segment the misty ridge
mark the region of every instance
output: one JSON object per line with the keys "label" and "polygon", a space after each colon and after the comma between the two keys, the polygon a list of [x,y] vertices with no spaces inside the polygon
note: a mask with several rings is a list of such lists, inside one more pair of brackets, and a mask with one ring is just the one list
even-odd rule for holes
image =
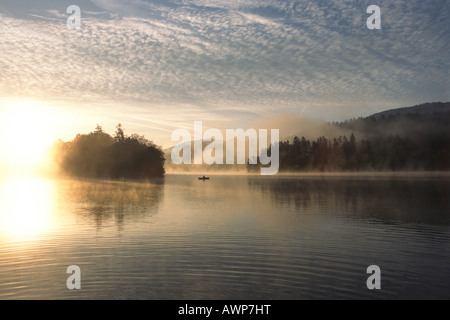
{"label": "misty ridge", "polygon": [[[324,123],[296,115],[278,115],[272,118],[261,120],[254,124],[254,128],[269,129],[275,129],[279,128],[282,135],[279,145],[280,159],[280,172],[334,172],[383,171],[450,171],[450,103],[425,103],[414,107],[388,110],[368,117],[347,120],[342,122]],[[174,165],[170,160],[171,148],[164,150],[167,159],[166,168],[169,173],[179,173],[212,171],[236,173],[257,173],[262,164],[248,165],[248,153],[246,157],[247,165],[229,165],[223,164],[205,165]],[[250,142],[247,138],[246,145],[246,151]],[[209,143],[202,143],[204,148]],[[224,141],[225,145],[231,141]]]}
{"label": "misty ridge", "polygon": [[319,171],[323,172],[350,171],[443,171],[450,170],[450,103],[429,103],[413,107],[390,110],[364,118],[353,119],[338,123],[330,123],[326,125],[330,133],[335,132],[336,136],[327,136],[323,135],[314,140],[296,136],[290,141],[284,141],[280,143],[280,171]]}

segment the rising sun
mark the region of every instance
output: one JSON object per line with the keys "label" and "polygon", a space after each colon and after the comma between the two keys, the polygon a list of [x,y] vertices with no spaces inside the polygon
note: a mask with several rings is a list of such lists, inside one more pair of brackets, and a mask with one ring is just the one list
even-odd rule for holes
{"label": "rising sun", "polygon": [[47,150],[55,138],[53,129],[57,118],[52,110],[37,102],[20,100],[3,102],[0,105],[0,161],[10,165],[25,166],[32,166],[42,163]]}

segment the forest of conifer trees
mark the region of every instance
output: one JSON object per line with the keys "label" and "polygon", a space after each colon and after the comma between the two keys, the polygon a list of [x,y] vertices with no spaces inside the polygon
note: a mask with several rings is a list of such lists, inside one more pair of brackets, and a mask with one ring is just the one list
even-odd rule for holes
{"label": "forest of conifer trees", "polygon": [[292,142],[288,141],[280,142],[280,171],[328,171],[332,172],[341,171],[391,171],[450,170],[450,157],[448,145],[448,141],[437,141],[428,145],[423,145],[399,136],[391,136],[375,139],[366,139],[358,141],[353,133],[349,138],[342,136],[331,139],[320,137],[314,141],[296,137]]}
{"label": "forest of conifer trees", "polygon": [[[361,118],[334,124],[337,128],[351,130],[355,130],[358,134],[352,133],[348,138],[346,135],[332,138],[320,137],[312,141],[296,137],[291,141],[280,142],[280,171],[422,171],[441,171],[450,170],[450,112],[425,115],[409,114],[405,115],[395,114],[389,116]],[[363,138],[357,138],[359,133]]]}

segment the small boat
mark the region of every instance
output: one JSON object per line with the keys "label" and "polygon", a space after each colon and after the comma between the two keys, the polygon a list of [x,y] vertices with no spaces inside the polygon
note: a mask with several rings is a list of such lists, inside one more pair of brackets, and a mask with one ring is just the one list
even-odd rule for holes
{"label": "small boat", "polygon": [[199,177],[198,180],[203,180],[203,181],[211,179],[209,177],[203,176],[204,177]]}

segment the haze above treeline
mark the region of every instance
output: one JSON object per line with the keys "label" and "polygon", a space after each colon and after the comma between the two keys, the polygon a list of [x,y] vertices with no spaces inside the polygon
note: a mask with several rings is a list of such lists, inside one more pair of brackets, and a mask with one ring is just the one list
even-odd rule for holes
{"label": "haze above treeline", "polygon": [[[300,117],[280,117],[255,124],[256,128],[273,128],[279,124],[280,132],[288,133],[280,138],[280,172],[324,172],[393,171],[450,171],[450,103],[428,103],[414,107],[390,110],[367,117],[332,123],[319,123]],[[171,161],[171,148],[163,150],[145,137],[134,134],[127,136],[119,123],[114,136],[109,135],[99,126],[91,133],[77,135],[73,141],[68,142],[58,141],[52,148],[52,159],[58,168],[58,172],[69,176],[114,179],[141,179],[164,176],[165,173],[209,172],[214,171],[227,172],[254,173],[259,172],[260,165],[174,165]]]}
{"label": "haze above treeline", "polygon": [[[450,170],[450,103],[435,102],[423,104],[411,107],[389,110],[366,117],[362,117],[344,121],[326,123],[312,120],[300,115],[277,115],[269,119],[261,120],[254,124],[256,129],[280,129],[280,172],[341,172],[370,171],[429,171]],[[167,172],[197,172],[210,171],[233,172],[259,172],[259,167],[254,165],[180,165],[176,166],[169,161],[172,148],[165,149]]]}

